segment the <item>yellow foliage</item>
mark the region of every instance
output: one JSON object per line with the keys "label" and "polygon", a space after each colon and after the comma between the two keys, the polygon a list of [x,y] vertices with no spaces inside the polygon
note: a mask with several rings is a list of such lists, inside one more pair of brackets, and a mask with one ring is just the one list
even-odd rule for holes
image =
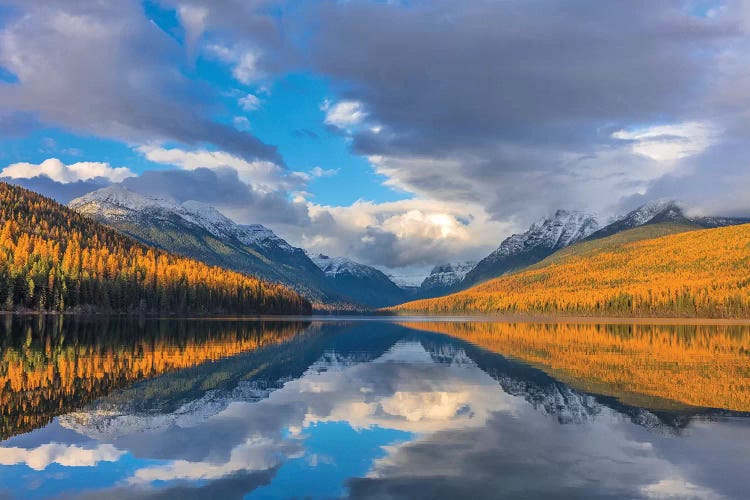
{"label": "yellow foliage", "polygon": [[396,306],[392,310],[402,312],[414,311],[440,313],[466,312],[546,314],[739,318],[750,318],[750,224],[694,231],[627,243],[616,247],[603,245],[599,250],[552,260],[548,265],[496,278],[465,291],[439,298],[416,301]]}
{"label": "yellow foliage", "polygon": [[402,324],[414,329],[441,333],[465,340],[490,351],[528,363],[579,390],[617,397],[625,403],[640,406],[669,408],[669,401],[694,406],[750,412],[750,327],[721,325],[606,325],[598,324],[467,322],[408,322]]}

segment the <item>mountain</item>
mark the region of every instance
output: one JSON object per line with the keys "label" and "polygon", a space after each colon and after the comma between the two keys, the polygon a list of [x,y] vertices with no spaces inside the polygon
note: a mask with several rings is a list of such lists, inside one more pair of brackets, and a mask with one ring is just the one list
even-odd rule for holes
{"label": "mountain", "polygon": [[321,270],[307,255],[304,250],[292,246],[262,225],[238,225],[210,205],[192,201],[179,204],[172,200],[138,194],[120,185],[113,185],[87,194],[70,202],[69,207],[82,214],[89,216],[147,244],[229,269],[254,275],[291,286],[317,304],[338,304],[349,308],[349,301],[337,292]]}
{"label": "mountain", "polygon": [[637,227],[652,224],[670,223],[699,228],[711,228],[748,223],[750,219],[736,218],[695,216],[691,217],[687,216],[677,202],[672,200],[657,200],[643,205],[632,211],[616,219],[608,225],[590,234],[586,239],[596,239],[605,237]]}
{"label": "mountain", "polygon": [[466,261],[464,262],[452,263],[438,265],[433,268],[428,276],[424,279],[419,288],[419,295],[423,298],[435,297],[445,293],[453,288],[463,281],[467,273],[476,267],[477,261]]}
{"label": "mountain", "polygon": [[338,293],[366,306],[378,308],[398,304],[410,298],[407,291],[398,286],[387,276],[382,272],[372,267],[356,262],[345,257],[331,257],[321,254],[311,256],[312,261],[320,268]]}
{"label": "mountain", "polygon": [[0,182],[0,301],[7,310],[122,312],[272,314],[301,314],[311,312],[310,303],[288,288],[146,246],[45,197],[16,186]]}
{"label": "mountain", "polygon": [[[750,318],[750,294],[747,250],[750,246],[750,224],[687,231],[648,239],[642,239],[642,233],[665,227],[669,230],[673,222],[642,226],[597,240],[580,243],[526,270],[494,279],[453,295],[403,304],[393,309],[405,312],[479,312],[537,314],[737,318]],[[579,246],[584,248],[580,251],[573,251]]]}
{"label": "mountain", "polygon": [[473,285],[523,268],[540,261],[558,250],[585,238],[594,232],[600,227],[596,216],[576,211],[558,210],[554,215],[534,223],[527,231],[521,234],[515,234],[505,239],[497,249],[477,264],[455,288],[460,289],[465,289]]}

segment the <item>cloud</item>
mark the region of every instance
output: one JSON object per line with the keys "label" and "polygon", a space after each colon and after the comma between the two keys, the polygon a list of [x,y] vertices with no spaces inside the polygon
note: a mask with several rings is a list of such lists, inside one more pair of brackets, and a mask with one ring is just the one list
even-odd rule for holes
{"label": "cloud", "polygon": [[634,153],[643,155],[657,161],[674,161],[701,153],[711,146],[716,143],[719,133],[711,125],[699,122],[687,122],[668,125],[653,126],[630,131],[622,130],[617,131],[612,134],[613,138],[631,142],[631,149]]}
{"label": "cloud", "polygon": [[222,61],[233,65],[232,70],[232,74],[237,81],[243,84],[248,85],[256,83],[266,75],[260,67],[259,62],[260,57],[258,52],[252,49],[237,47],[231,47],[215,45],[209,45],[206,49],[209,54]]}
{"label": "cloud", "polygon": [[123,186],[140,194],[166,197],[181,202],[192,200],[210,204],[238,223],[262,223],[274,228],[277,224],[295,226],[304,226],[310,222],[305,204],[290,200],[286,191],[270,189],[268,185],[246,184],[233,167],[219,167],[217,168],[195,168],[188,170],[161,170],[147,171],[137,177],[131,177],[122,182]]}
{"label": "cloud", "polygon": [[21,186],[25,188],[51,198],[62,204],[66,204],[74,199],[96,190],[111,185],[111,180],[104,178],[95,178],[84,181],[80,181],[65,183],[55,181],[46,176],[38,176],[29,179],[21,178],[14,179],[0,177],[0,180]]}
{"label": "cloud", "polygon": [[238,100],[238,102],[244,111],[252,111],[258,109],[260,105],[260,101],[258,97],[252,94],[248,94]]}
{"label": "cloud", "polygon": [[343,129],[347,129],[362,122],[367,115],[364,110],[361,102],[355,101],[343,101],[333,104],[326,100],[321,108],[326,112],[324,123]]}
{"label": "cloud", "polygon": [[[748,14],[731,5],[703,18],[693,14],[687,2],[640,2],[638,8],[605,5],[591,0],[579,0],[563,4],[442,0],[408,5],[372,2],[315,5],[307,13],[321,27],[310,40],[309,63],[332,81],[350,110],[367,110],[368,127],[350,127],[352,113],[328,120],[347,130],[354,152],[373,157],[376,170],[387,177],[387,185],[434,200],[479,200],[494,219],[508,221],[531,220],[560,207],[612,212],[621,200],[647,192],[661,177],[686,174],[693,169],[734,174],[727,154],[719,164],[696,161],[714,147],[720,147],[736,129],[747,141],[750,77],[746,69]],[[335,107],[328,102],[329,115]]]}
{"label": "cloud", "polygon": [[108,163],[100,162],[82,162],[66,165],[56,158],[50,158],[39,164],[23,163],[16,163],[6,166],[0,173],[0,177],[16,179],[28,179],[45,176],[59,183],[69,183],[99,178],[103,178],[113,182],[118,182],[135,175],[128,167],[111,167]]}
{"label": "cloud", "polygon": [[346,255],[372,265],[393,268],[416,266],[428,267],[444,260],[452,260],[460,256],[475,258],[483,256],[498,245],[498,234],[503,234],[510,228],[509,224],[490,220],[480,204],[450,203],[419,199],[413,199],[394,202],[382,203],[359,201],[349,206],[328,206],[308,203],[309,225],[297,228],[284,228],[279,230],[307,249],[331,255]]}
{"label": "cloud", "polygon": [[[171,37],[146,18],[139,3],[113,2],[92,4],[77,1],[54,3],[16,1],[13,12],[0,33],[0,64],[18,77],[18,83],[1,85],[0,107],[31,115],[46,125],[60,126],[75,131],[132,143],[171,141],[194,146],[208,143],[247,159],[262,159],[283,163],[275,147],[267,145],[252,135],[211,120],[217,98],[205,86],[186,77],[181,65],[188,62],[183,48]],[[195,37],[205,24],[205,17],[200,10],[181,9],[181,20],[186,23],[189,36]]]}
{"label": "cloud", "polygon": [[163,148],[158,146],[144,145],[136,149],[152,162],[176,166],[188,170],[200,168],[232,168],[236,170],[241,180],[246,183],[252,184],[255,189],[262,191],[292,190],[302,186],[302,181],[299,177],[276,164],[268,161],[249,161],[241,157],[222,151],[195,150],[191,151],[177,148]]}
{"label": "cloud", "polygon": [[186,33],[186,42],[189,52],[194,53],[198,41],[205,29],[205,25],[208,14],[208,9],[204,7],[200,7],[192,5],[179,5],[177,12],[180,22],[184,28]]}
{"label": "cloud", "polygon": [[243,130],[245,131],[250,129],[250,124],[249,120],[245,117],[243,116],[235,116],[233,119],[233,123],[235,127],[239,130]]}
{"label": "cloud", "polygon": [[339,171],[339,169],[324,169],[318,166],[312,168],[309,172],[311,176],[317,178],[324,177],[328,177],[336,175]]}
{"label": "cloud", "polygon": [[50,465],[54,463],[67,467],[91,467],[96,465],[100,462],[116,462],[124,453],[110,444],[101,444],[94,448],[90,449],[74,445],[69,445],[57,443],[49,443],[30,449],[15,447],[6,447],[0,448],[0,465],[8,465],[23,464],[35,470],[40,471],[45,469]]}

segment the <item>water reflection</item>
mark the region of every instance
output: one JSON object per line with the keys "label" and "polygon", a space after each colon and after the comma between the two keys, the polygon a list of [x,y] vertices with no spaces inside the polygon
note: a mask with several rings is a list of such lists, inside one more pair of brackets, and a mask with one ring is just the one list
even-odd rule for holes
{"label": "water reflection", "polygon": [[[747,358],[750,346],[748,331],[690,332],[587,326],[398,324],[345,322],[267,323],[236,321],[53,324],[26,322],[6,326],[3,349],[4,401],[19,401],[15,410],[8,405],[8,439],[0,444],[0,491],[18,497],[207,498],[330,497],[418,498],[576,496],[740,498],[744,495],[744,472],[750,465],[750,421],[740,412],[749,380]],[[633,385],[635,367],[658,366],[691,383],[710,352],[716,353],[716,370],[707,370],[704,384],[718,384],[712,404],[692,405],[690,401],[704,401],[711,388],[706,385],[689,401],[654,367],[649,375],[658,379],[644,386]],[[47,404],[47,417],[34,421],[21,419],[30,405],[23,402],[25,392]],[[9,366],[29,366],[34,375],[22,379],[5,374]],[[730,392],[720,387],[731,375],[737,378]],[[579,367],[588,354],[591,367]],[[653,349],[653,345],[671,345],[670,349]],[[662,384],[663,396],[652,388]]]}

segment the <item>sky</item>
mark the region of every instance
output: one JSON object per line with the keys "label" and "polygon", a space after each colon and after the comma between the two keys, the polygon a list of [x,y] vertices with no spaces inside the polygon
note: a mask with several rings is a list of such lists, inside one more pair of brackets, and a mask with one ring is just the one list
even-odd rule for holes
{"label": "sky", "polygon": [[655,199],[679,199],[693,211],[717,215],[750,215],[750,170],[750,3],[743,1],[631,1],[627,2],[511,0],[358,1],[246,0],[53,1],[7,0],[0,5],[0,178],[32,188],[65,203],[87,192],[123,181],[130,188],[181,200],[208,202],[239,223],[263,223],[293,244],[331,255],[344,255],[399,276],[420,277],[439,263],[481,258],[499,245],[503,238],[560,208],[595,212],[604,219]]}

